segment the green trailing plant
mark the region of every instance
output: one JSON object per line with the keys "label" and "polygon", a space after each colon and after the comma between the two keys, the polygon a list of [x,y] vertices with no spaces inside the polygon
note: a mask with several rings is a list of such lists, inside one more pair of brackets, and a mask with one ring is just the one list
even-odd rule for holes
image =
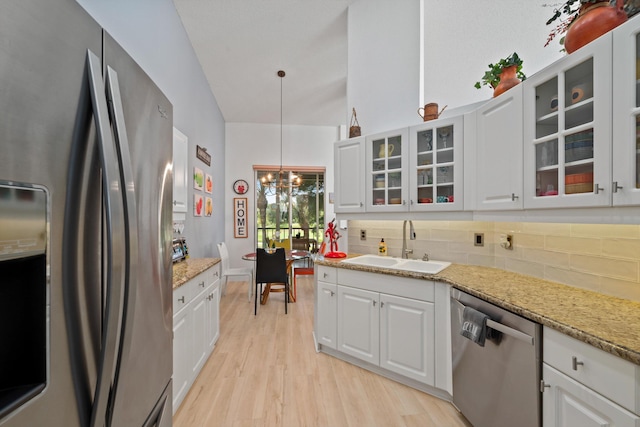
{"label": "green trailing plant", "polygon": [[490,86],[493,90],[500,83],[500,75],[503,69],[510,66],[517,66],[516,76],[522,81],[526,80],[526,76],[522,71],[522,67],[523,61],[515,51],[514,53],[506,58],[501,59],[494,64],[488,64],[489,69],[485,73],[481,81],[476,82],[474,86],[479,90],[484,85]]}

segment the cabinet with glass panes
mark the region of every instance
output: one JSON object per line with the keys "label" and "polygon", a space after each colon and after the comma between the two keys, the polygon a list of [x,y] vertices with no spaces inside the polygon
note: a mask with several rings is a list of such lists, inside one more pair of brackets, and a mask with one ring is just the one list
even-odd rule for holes
{"label": "cabinet with glass panes", "polygon": [[462,185],[463,157],[462,153],[463,137],[463,116],[449,118],[430,121],[410,128],[409,185],[409,197],[410,211],[462,210]]}
{"label": "cabinet with glass panes", "polygon": [[408,153],[408,129],[402,129],[376,134],[365,137],[365,149],[367,174],[366,181],[366,211],[371,212],[381,211],[385,212],[404,211],[408,210],[407,195],[408,180],[404,169],[407,163]]}
{"label": "cabinet with glass panes", "polygon": [[612,203],[619,206],[640,204],[640,14],[636,16],[613,31],[613,113],[612,118],[613,122],[612,197]]}
{"label": "cabinet with glass panes", "polygon": [[605,206],[611,203],[611,156],[611,35],[606,35],[555,63],[523,82],[524,98],[524,179],[525,191],[524,208]]}

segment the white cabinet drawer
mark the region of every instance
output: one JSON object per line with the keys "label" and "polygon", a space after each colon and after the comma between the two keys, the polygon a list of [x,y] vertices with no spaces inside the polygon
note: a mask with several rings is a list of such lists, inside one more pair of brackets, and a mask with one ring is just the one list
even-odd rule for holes
{"label": "white cabinet drawer", "polygon": [[188,281],[181,286],[173,290],[173,310],[174,316],[181,310],[188,305],[191,300],[193,299],[195,290],[195,282],[193,278],[192,280]]}
{"label": "white cabinet drawer", "polygon": [[543,361],[561,372],[599,393],[636,414],[640,413],[640,371],[638,366],[632,363],[554,330],[545,327],[543,334]]}
{"label": "white cabinet drawer", "polygon": [[184,284],[173,291],[173,311],[174,315],[189,304],[189,302],[206,289],[211,284],[212,284],[219,274],[219,268],[217,265],[208,269],[194,277]]}
{"label": "white cabinet drawer", "polygon": [[319,281],[331,283],[337,283],[337,269],[333,267],[317,266],[317,276]]}

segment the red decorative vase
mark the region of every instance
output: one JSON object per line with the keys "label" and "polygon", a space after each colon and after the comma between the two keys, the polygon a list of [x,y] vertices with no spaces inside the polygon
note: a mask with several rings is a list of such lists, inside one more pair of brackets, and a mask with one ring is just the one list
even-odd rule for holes
{"label": "red decorative vase", "polygon": [[503,68],[503,69],[500,75],[500,80],[498,85],[494,89],[493,98],[503,93],[509,89],[521,83],[521,80],[517,78],[517,65],[514,65]]}
{"label": "red decorative vase", "polygon": [[583,4],[580,9],[577,17],[571,23],[568,28],[564,43],[565,50],[569,53],[573,52],[606,33],[623,23],[627,20],[627,16],[623,9],[624,5],[624,0],[616,0],[616,5],[612,6],[607,1],[591,4]]}

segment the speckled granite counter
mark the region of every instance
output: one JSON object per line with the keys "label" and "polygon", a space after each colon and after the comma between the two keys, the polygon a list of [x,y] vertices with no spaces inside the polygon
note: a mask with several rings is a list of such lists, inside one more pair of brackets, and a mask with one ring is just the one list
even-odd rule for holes
{"label": "speckled granite counter", "polygon": [[346,264],[341,264],[340,260],[318,259],[316,264],[350,269],[445,282],[456,288],[497,305],[543,325],[554,329],[636,364],[640,365],[640,303],[609,296],[537,278],[488,267],[454,264],[435,275],[425,274]]}
{"label": "speckled granite counter", "polygon": [[188,258],[186,260],[173,264],[173,290],[181,286],[189,280],[214,265],[220,262],[220,258]]}

